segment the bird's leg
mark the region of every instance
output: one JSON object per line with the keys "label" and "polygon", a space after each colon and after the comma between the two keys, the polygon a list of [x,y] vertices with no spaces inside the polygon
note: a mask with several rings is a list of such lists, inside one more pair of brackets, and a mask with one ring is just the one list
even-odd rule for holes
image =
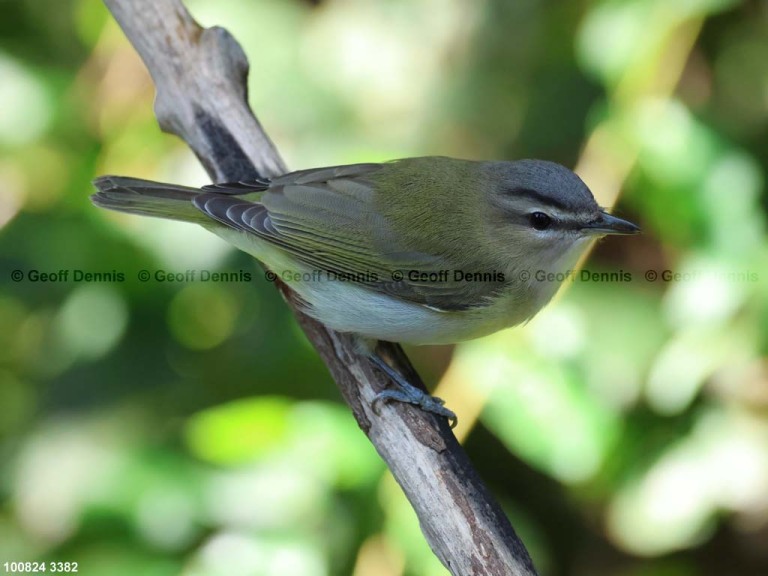
{"label": "bird's leg", "polygon": [[444,400],[434,397],[408,382],[406,378],[388,364],[374,351],[368,354],[371,362],[389,377],[397,386],[399,390],[386,390],[378,393],[373,400],[372,408],[378,415],[378,407],[381,402],[392,401],[404,402],[416,405],[425,411],[447,418],[451,427],[455,427],[457,423],[457,417],[454,412],[444,407]]}

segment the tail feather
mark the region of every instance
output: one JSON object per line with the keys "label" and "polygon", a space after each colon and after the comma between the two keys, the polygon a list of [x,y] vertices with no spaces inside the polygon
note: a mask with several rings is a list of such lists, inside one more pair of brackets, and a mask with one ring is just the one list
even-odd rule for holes
{"label": "tail feather", "polygon": [[102,176],[92,182],[99,191],[90,197],[95,206],[128,213],[198,223],[210,223],[210,219],[193,205],[192,200],[202,191],[194,188],[127,177],[115,176]]}

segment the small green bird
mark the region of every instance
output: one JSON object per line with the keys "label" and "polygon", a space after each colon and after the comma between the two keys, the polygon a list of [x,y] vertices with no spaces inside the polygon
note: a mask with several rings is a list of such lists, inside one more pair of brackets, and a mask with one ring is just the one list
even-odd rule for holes
{"label": "small green bird", "polygon": [[[533,160],[479,162],[438,157],[425,157],[295,171],[270,180],[208,185],[199,189],[117,176],[104,176],[93,182],[100,192],[91,197],[95,205],[113,210],[197,223],[256,258],[299,295],[304,312],[337,331],[357,334],[364,341],[380,340],[416,344],[445,344],[475,338],[530,320],[553,296],[561,283],[557,280],[574,265],[591,239],[608,234],[633,234],[640,230],[635,224],[608,214],[598,206],[587,186],[570,170],[552,162]],[[370,358],[402,388],[380,394],[378,399],[407,401],[455,419],[440,401],[422,393],[367,347]]]}

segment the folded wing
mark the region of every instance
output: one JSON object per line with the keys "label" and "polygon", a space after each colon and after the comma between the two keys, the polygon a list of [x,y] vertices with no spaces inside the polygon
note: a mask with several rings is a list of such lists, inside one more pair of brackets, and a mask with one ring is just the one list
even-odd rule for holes
{"label": "folded wing", "polygon": [[[377,192],[373,176],[386,165],[378,164],[358,164],[354,165],[297,171],[274,179],[266,186],[264,181],[206,186],[192,202],[200,211],[223,225],[253,235],[280,248],[312,269],[342,275],[350,281],[398,298],[445,311],[463,310],[488,305],[504,285],[503,281],[470,282],[454,280],[452,266],[441,255],[425,253],[412,246],[405,246],[392,231],[386,219],[374,208],[374,196]],[[250,200],[249,192],[262,192],[257,202]],[[430,274],[434,276],[434,280],[427,279]]]}

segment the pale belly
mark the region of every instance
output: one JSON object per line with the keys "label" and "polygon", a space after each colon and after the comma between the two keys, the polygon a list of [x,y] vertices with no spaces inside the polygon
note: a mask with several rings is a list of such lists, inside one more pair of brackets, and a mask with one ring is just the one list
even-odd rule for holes
{"label": "pale belly", "polygon": [[512,314],[497,303],[478,309],[459,311],[442,311],[396,298],[355,285],[354,284],[327,283],[295,284],[291,287],[310,305],[306,312],[335,331],[356,333],[366,338],[420,345],[429,344],[447,344],[481,337],[521,322],[526,318],[518,314]]}
{"label": "pale belly", "polygon": [[387,295],[348,281],[330,280],[317,271],[308,269],[281,250],[252,236],[227,229],[211,229],[219,236],[263,262],[282,281],[300,296],[307,304],[305,312],[333,330],[341,332],[355,333],[365,338],[418,345],[454,343],[481,337],[526,321],[547,303],[557,289],[553,284],[519,290],[517,299],[504,295],[486,306],[462,311],[442,311]]}

